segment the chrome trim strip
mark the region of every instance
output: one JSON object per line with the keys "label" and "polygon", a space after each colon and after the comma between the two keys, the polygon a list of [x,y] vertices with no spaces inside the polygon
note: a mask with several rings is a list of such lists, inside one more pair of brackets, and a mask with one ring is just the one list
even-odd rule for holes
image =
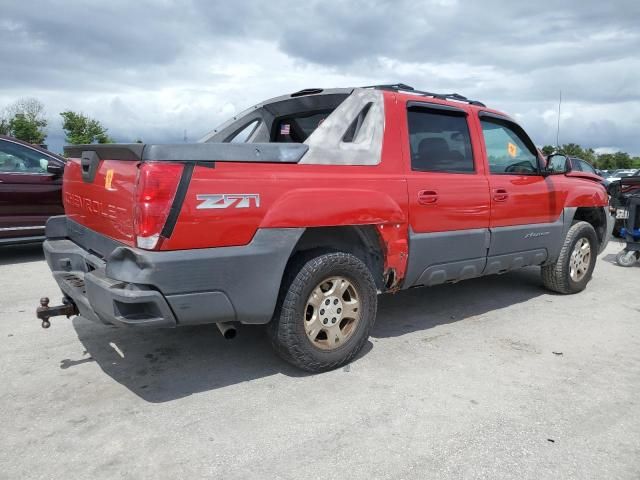
{"label": "chrome trim strip", "polygon": [[0,228],[0,231],[11,231],[30,230],[43,229],[46,227],[43,225],[41,226],[30,226],[14,227]]}

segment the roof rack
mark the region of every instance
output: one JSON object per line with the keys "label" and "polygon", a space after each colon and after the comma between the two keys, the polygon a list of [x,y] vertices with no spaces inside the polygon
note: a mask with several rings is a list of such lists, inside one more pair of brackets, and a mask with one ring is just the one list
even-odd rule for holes
{"label": "roof rack", "polygon": [[400,92],[398,91],[405,91],[413,94],[426,96],[443,100],[453,100],[467,103],[471,105],[485,107],[486,105],[481,102],[475,100],[471,100],[457,93],[445,94],[441,94],[417,90],[411,86],[401,83],[394,84],[370,85],[361,88],[370,88]]}

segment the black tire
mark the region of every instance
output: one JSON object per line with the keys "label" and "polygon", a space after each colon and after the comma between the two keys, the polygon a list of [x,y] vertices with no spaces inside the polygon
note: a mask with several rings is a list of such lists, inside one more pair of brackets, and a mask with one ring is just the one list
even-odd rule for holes
{"label": "black tire", "polygon": [[[572,294],[577,293],[585,289],[587,284],[591,279],[597,258],[599,243],[596,233],[591,224],[583,221],[578,221],[571,226],[566,236],[559,256],[555,263],[549,264],[542,267],[542,277],[544,285],[548,290],[563,294]],[[587,239],[591,248],[590,257],[590,263],[583,278],[577,281],[571,278],[570,271],[570,266],[571,256],[576,244],[583,238]]]}
{"label": "black tire", "polygon": [[[301,369],[311,372],[320,372],[337,368],[351,361],[365,345],[375,320],[377,308],[377,292],[374,280],[368,268],[360,259],[348,253],[336,252],[329,253],[317,251],[301,255],[293,259],[285,274],[276,312],[268,330],[271,341],[276,351],[283,359]],[[360,303],[360,317],[348,339],[340,346],[331,350],[322,350],[315,346],[305,332],[305,316],[307,301],[313,290],[326,279],[335,276],[345,277],[356,290]]]}

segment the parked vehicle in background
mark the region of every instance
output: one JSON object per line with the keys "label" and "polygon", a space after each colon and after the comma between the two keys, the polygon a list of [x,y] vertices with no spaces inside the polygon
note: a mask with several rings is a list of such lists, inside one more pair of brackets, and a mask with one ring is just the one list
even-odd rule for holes
{"label": "parked vehicle in background", "polygon": [[36,314],[48,328],[50,316],[76,314],[107,325],[172,327],[215,322],[225,336],[233,336],[236,323],[266,324],[275,350],[286,360],[308,371],[328,370],[349,362],[366,343],[376,316],[378,293],[454,282],[534,265],[541,266],[542,282],[551,291],[569,295],[585,289],[613,227],[605,189],[593,173],[569,169],[565,155],[541,156],[527,134],[511,117],[462,96],[417,91],[405,85],[305,90],[257,104],[219,127],[197,144],[157,145],[84,145],[65,148],[69,160],[64,177],[65,216],[49,219],[43,251],[64,297],[62,305],[50,307],[44,297]]}
{"label": "parked vehicle in background", "polygon": [[605,179],[606,185],[608,185],[614,182],[618,181],[622,178],[628,177],[636,175],[636,169],[619,169],[610,173]]}
{"label": "parked vehicle in background", "polygon": [[597,169],[587,161],[577,157],[566,157],[567,160],[565,168],[574,172],[583,172],[595,175],[604,180],[605,175],[603,172]]}
{"label": "parked vehicle in background", "polygon": [[635,265],[637,261],[640,261],[640,169],[633,176],[621,178],[616,200],[621,204],[616,213],[616,225],[621,224],[619,235],[626,243],[625,247],[616,257],[617,263],[622,266],[629,267]]}
{"label": "parked vehicle in background", "polygon": [[603,176],[602,172],[597,169],[587,161],[577,157],[567,157],[570,164],[570,169],[573,171],[580,171],[584,172],[591,173],[600,177],[604,177]]}
{"label": "parked vehicle in background", "polygon": [[612,181],[607,185],[607,192],[610,196],[610,201],[611,207],[615,209],[615,215],[616,219],[613,231],[614,236],[620,236],[621,231],[629,217],[628,201],[631,196],[636,196],[640,195],[640,169],[634,171],[629,175],[624,174],[620,179]]}
{"label": "parked vehicle in background", "polygon": [[63,173],[65,164],[64,158],[40,147],[32,145],[11,137],[0,135],[0,245],[31,242],[44,240],[45,223],[49,217],[64,213],[61,194]]}

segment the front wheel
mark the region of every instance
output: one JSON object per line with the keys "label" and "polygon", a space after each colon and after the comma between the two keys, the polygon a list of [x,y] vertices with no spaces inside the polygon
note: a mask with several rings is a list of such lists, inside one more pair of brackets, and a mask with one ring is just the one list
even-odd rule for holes
{"label": "front wheel", "polygon": [[303,256],[294,260],[288,268],[284,281],[278,308],[269,330],[272,343],[280,356],[290,363],[306,371],[317,372],[333,369],[347,363],[355,357],[365,344],[375,320],[377,305],[377,293],[375,283],[369,270],[363,262],[351,254],[338,252]]}
{"label": "front wheel", "polygon": [[583,221],[579,221],[572,225],[566,236],[559,256],[556,262],[542,267],[542,277],[545,287],[553,291],[564,294],[570,294],[577,293],[585,289],[592,276],[596,261],[598,249],[598,241],[596,233],[591,224]]}

